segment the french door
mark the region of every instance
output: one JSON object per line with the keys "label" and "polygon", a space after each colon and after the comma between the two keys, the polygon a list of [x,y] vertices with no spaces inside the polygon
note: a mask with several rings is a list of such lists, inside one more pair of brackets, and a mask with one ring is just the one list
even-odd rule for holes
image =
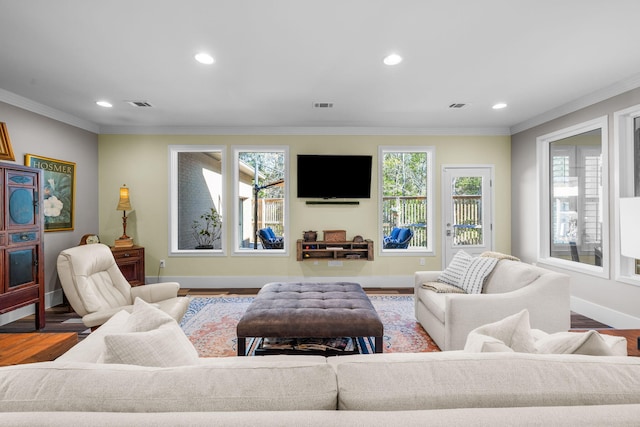
{"label": "french door", "polygon": [[492,184],[493,166],[443,166],[442,174],[443,238],[443,268],[447,266],[455,254],[461,249],[472,255],[477,256],[483,252],[493,250],[493,215],[492,211],[493,189]]}

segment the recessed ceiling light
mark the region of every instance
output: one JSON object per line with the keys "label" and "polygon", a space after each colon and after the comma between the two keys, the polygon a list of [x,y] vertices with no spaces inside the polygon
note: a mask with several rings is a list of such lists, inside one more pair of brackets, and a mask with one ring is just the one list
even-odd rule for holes
{"label": "recessed ceiling light", "polygon": [[507,104],[505,103],[496,103],[496,104],[492,106],[492,108],[497,110],[498,109],[503,109],[507,107]]}
{"label": "recessed ceiling light", "polygon": [[112,104],[110,102],[102,100],[98,101],[95,103],[99,106],[107,108],[111,108],[112,106]]}
{"label": "recessed ceiling light", "polygon": [[400,55],[394,53],[387,56],[383,59],[384,64],[392,66],[401,63],[403,59]]}
{"label": "recessed ceiling light", "polygon": [[203,64],[209,65],[214,63],[215,62],[213,57],[207,53],[199,53],[195,55],[195,59],[199,62]]}

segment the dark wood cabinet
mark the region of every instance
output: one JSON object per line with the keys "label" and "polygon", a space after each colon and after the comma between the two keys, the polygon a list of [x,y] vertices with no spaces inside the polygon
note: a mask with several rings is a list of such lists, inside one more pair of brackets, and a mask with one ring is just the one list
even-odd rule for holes
{"label": "dark wood cabinet", "polygon": [[130,247],[111,247],[117,265],[131,286],[145,285],[144,247],[136,246]]}
{"label": "dark wood cabinet", "polygon": [[12,164],[0,163],[0,179],[2,183],[2,194],[0,198],[0,275],[2,282],[0,289],[0,315],[35,303],[35,328],[40,329],[45,326],[44,299],[43,214],[43,197],[41,190],[42,171],[38,169]]}

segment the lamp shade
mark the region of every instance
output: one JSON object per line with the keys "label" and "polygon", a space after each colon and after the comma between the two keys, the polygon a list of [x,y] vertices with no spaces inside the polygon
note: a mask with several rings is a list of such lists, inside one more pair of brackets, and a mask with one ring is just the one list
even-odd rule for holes
{"label": "lamp shade", "polygon": [[120,189],[120,193],[118,205],[116,209],[116,210],[121,211],[125,211],[130,210],[132,209],[129,197],[129,189],[125,186],[127,185],[123,185]]}
{"label": "lamp shade", "polygon": [[620,232],[621,254],[624,256],[636,259],[640,259],[640,196],[633,198],[620,198]]}

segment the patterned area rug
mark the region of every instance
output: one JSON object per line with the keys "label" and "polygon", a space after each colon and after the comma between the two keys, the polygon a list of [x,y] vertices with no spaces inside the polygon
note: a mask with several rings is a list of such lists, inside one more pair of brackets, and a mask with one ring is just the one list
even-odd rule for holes
{"label": "patterned area rug", "polygon": [[[237,349],[236,325],[253,299],[253,297],[223,297],[193,297],[187,312],[182,320],[180,325],[195,347],[201,357],[212,357],[235,356]],[[383,352],[424,352],[439,351],[439,349],[415,318],[413,296],[378,296],[374,295],[370,298],[384,325]]]}

